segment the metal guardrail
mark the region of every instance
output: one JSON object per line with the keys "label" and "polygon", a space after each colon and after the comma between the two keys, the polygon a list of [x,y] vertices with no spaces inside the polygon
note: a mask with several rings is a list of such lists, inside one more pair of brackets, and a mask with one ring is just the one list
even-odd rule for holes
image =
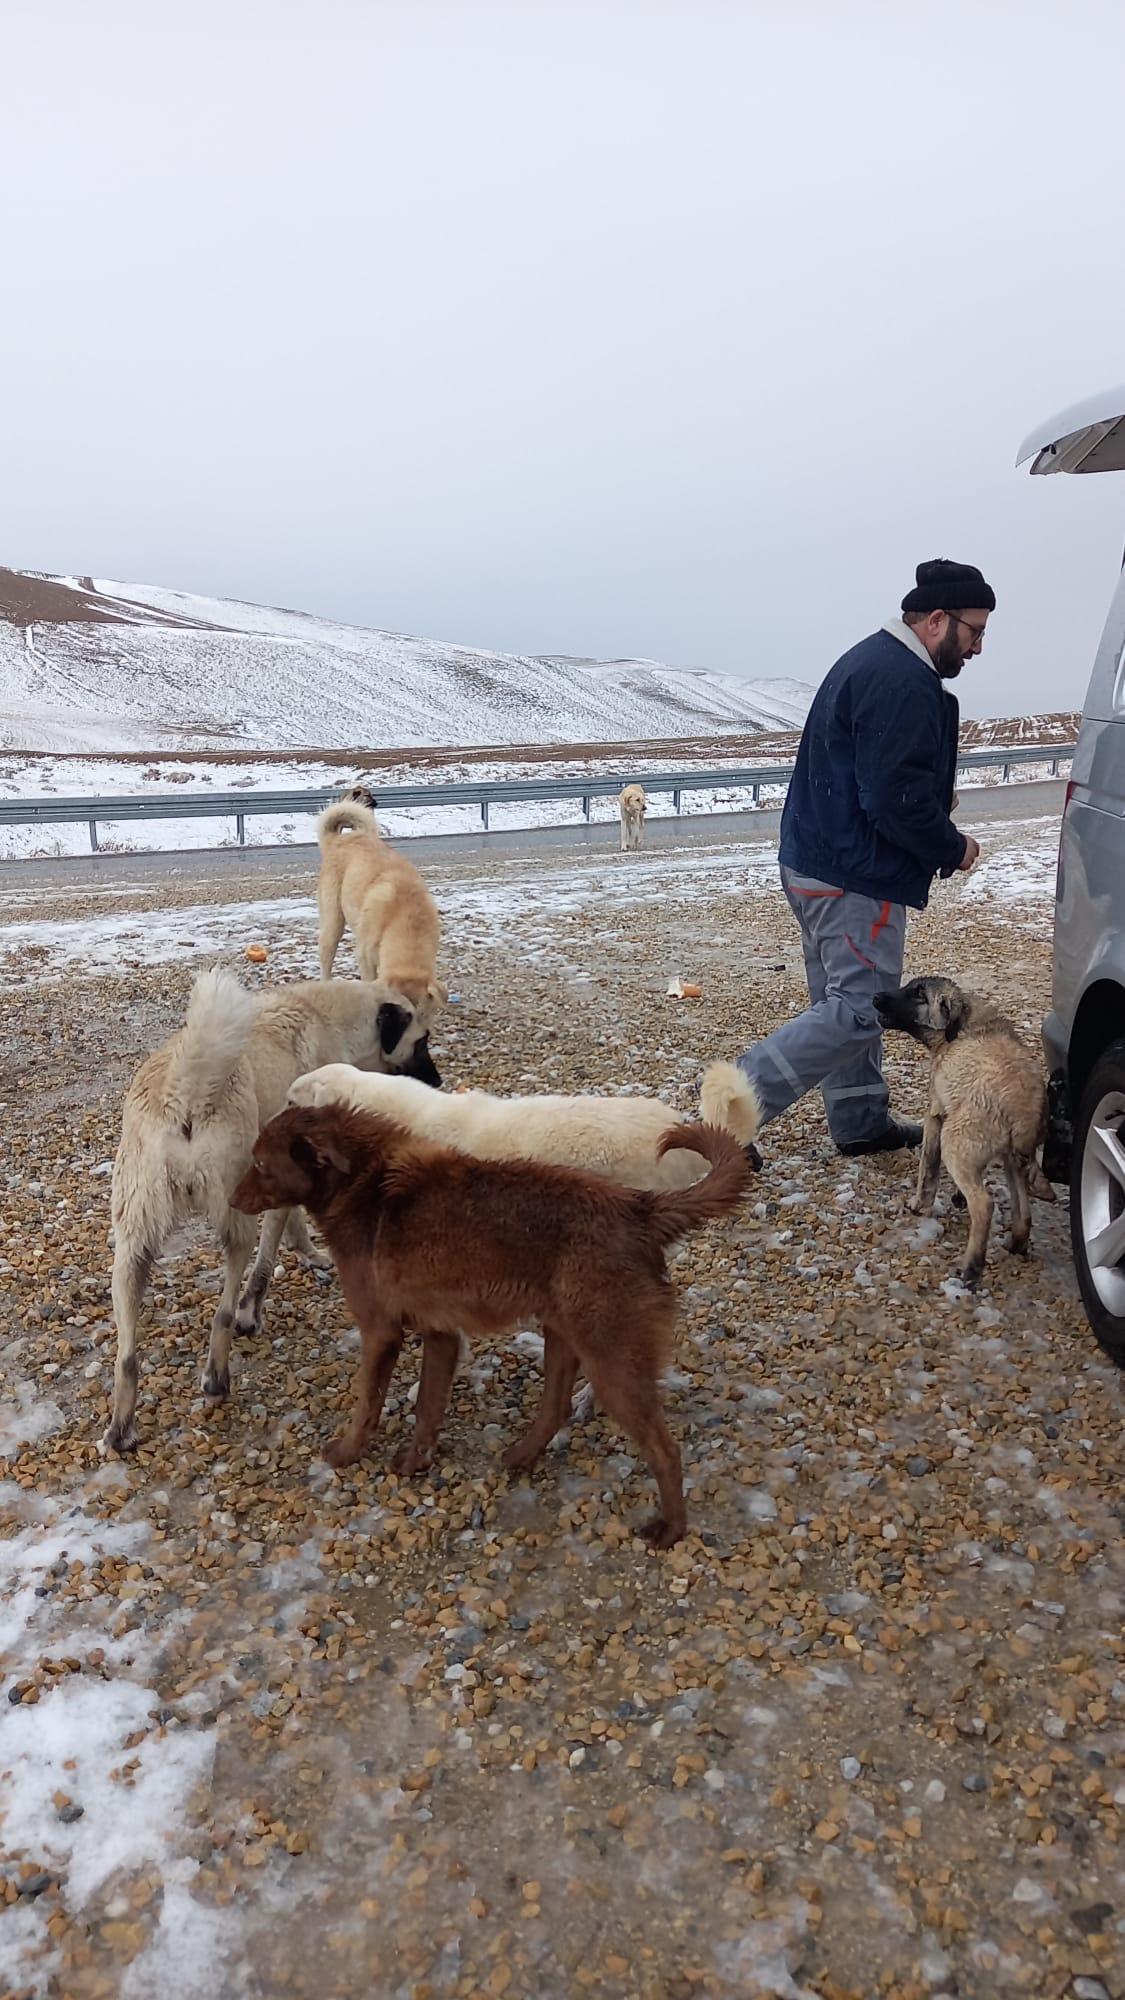
{"label": "metal guardrail", "polygon": [[[626,783],[640,783],[648,794],[671,794],[678,813],[684,792],[716,789],[750,791],[753,805],[758,805],[763,787],[786,786],[796,766],[790,764],[652,773],[624,768],[610,775],[543,780],[499,780],[457,784],[443,783],[372,788],[380,812],[444,806],[478,806],[487,832],[491,805],[524,801],[582,800],[584,818],[589,821],[592,798],[616,796]],[[229,792],[186,790],[181,793],[0,799],[0,825],[88,823],[92,851],[98,852],[97,825],[149,820],[226,817],[235,820],[238,844],[244,845],[247,818],[315,815],[342,796],[340,787],[305,791],[254,790],[247,788]],[[958,772],[999,766],[1005,784],[1014,765],[1045,762],[1056,777],[1061,763],[1071,760],[1076,745],[1049,745],[965,752],[958,760]]]}

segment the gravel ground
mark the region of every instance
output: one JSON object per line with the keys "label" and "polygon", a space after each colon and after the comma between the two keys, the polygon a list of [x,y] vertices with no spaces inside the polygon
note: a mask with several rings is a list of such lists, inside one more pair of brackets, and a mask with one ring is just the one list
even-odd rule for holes
{"label": "gravel ground", "polygon": [[[407,1485],[383,1470],[407,1423],[416,1357],[404,1361],[379,1450],[340,1477],[316,1458],[348,1402],[353,1334],[333,1280],[286,1255],[260,1340],[243,1347],[230,1406],[208,1410],[196,1387],[218,1278],[213,1251],[190,1238],[159,1267],[141,1353],[141,1451],[127,1463],[99,1457],[111,1375],[107,1178],[123,1089],[138,1059],[180,1019],[194,965],[220,958],[256,982],[244,946],[265,943],[269,978],[313,973],[312,885],[288,872],[212,883],[5,899],[1,907],[0,1494],[0,1993],[151,2000],[489,1996],[779,1996],[781,2000],[1125,1994],[1122,1384],[1088,1334],[1068,1260],[1065,1207],[1035,1206],[1031,1260],[994,1253],[976,1297],[952,1282],[964,1218],[907,1216],[908,1161],[843,1162],[829,1147],[816,1100],[770,1130],[747,1210],[678,1253],[682,1339],[667,1399],[689,1477],[689,1540],[657,1557],[632,1536],[650,1501],[646,1471],[601,1418],[573,1431],[531,1481],[508,1482],[498,1454],[538,1398],[534,1338],[478,1351],[455,1391],[439,1467]],[[801,1002],[800,956],[767,846],[718,841],[684,855],[465,858],[434,868],[456,1003],[436,1051],[449,1080],[509,1088],[651,1088],[690,1108],[706,1058],[735,1052]],[[946,970],[992,994],[1034,1035],[1047,998],[1054,824],[998,827],[979,876],[941,889],[909,934],[909,970]],[[900,1107],[921,1109],[923,1061],[904,1044],[889,1063]],[[666,997],[674,972],[702,984],[701,1002]]]}

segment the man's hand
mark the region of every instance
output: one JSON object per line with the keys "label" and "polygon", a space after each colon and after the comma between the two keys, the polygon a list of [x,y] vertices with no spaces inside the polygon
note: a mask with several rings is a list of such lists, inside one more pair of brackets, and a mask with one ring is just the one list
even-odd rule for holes
{"label": "man's hand", "polygon": [[965,852],[958,866],[958,872],[966,872],[970,871],[979,857],[981,849],[978,842],[971,836],[965,835]]}

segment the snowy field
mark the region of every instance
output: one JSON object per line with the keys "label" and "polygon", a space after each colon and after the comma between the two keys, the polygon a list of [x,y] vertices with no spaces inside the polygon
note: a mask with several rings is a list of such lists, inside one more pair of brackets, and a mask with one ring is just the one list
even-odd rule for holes
{"label": "snowy field", "polygon": [[812,690],[788,677],[766,680],[644,660],[601,661],[502,654],[440,641],[348,626],[295,612],[117,582],[32,576],[0,569],[0,745],[17,748],[148,747],[171,749],[316,747],[603,742],[801,726]]}

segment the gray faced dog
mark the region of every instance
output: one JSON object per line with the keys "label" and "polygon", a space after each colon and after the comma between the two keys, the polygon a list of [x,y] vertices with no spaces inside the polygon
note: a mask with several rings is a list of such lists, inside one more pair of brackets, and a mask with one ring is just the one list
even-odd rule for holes
{"label": "gray faced dog", "polygon": [[882,1028],[906,1032],[929,1050],[931,1058],[930,1091],[916,1194],[910,1205],[915,1213],[930,1215],[942,1163],[964,1197],[970,1214],[970,1238],[961,1278],[969,1287],[978,1283],[983,1270],[994,1205],[981,1176],[993,1163],[1004,1169],[1011,1209],[1008,1248],[1018,1255],[1027,1252],[1030,1233],[1030,1195],[1053,1202],[1054,1195],[1035,1158],[1046,1130],[1046,1086],[1040,1063],[1019,1038],[1015,1028],[989,1001],[962,989],[946,977],[915,978],[899,991],[876,994],[875,1009]]}

